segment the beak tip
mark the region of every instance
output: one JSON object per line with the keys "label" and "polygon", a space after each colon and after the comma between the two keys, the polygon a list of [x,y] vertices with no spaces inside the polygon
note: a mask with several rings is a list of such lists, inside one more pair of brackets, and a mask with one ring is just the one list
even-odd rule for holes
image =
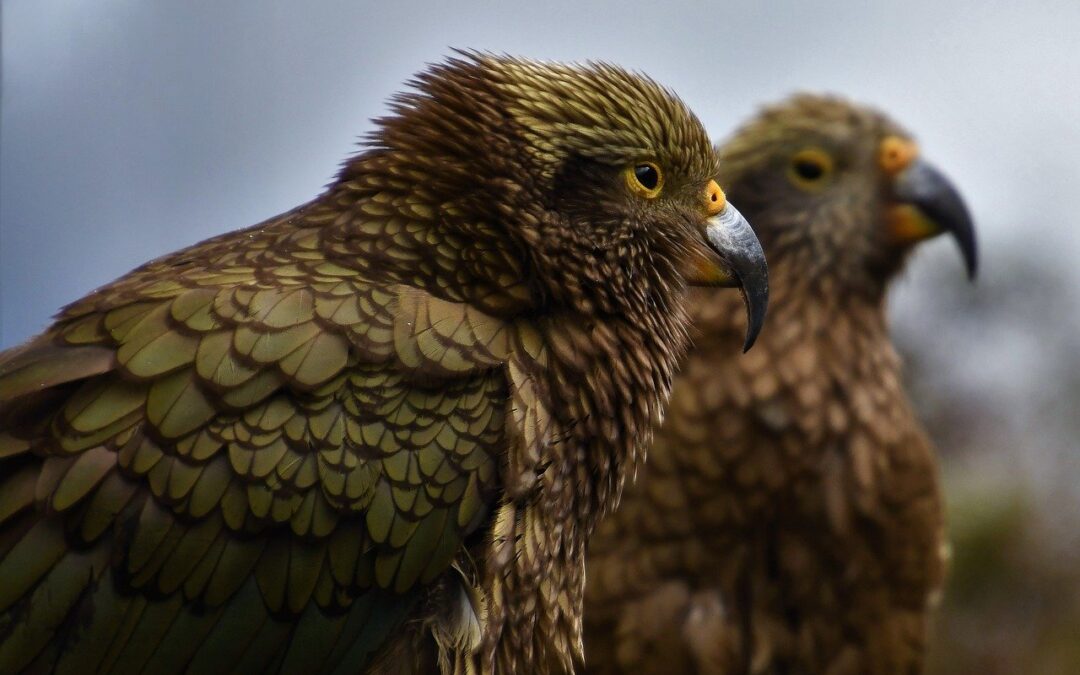
{"label": "beak tip", "polygon": [[979,263],[977,255],[973,249],[969,256],[965,256],[964,260],[968,278],[970,282],[975,282],[977,278],[978,274]]}
{"label": "beak tip", "polygon": [[974,282],[977,278],[979,266],[979,248],[974,226],[972,219],[966,208],[962,208],[959,212],[959,216],[950,225],[954,239],[959,248],[960,252],[969,281]]}
{"label": "beak tip", "polygon": [[973,283],[978,276],[979,262],[978,248],[974,232],[974,228],[969,217],[961,220],[959,226],[953,228],[953,235],[961,255],[968,280]]}
{"label": "beak tip", "polygon": [[743,286],[743,294],[744,304],[746,308],[747,324],[742,353],[748,352],[754,345],[763,328],[767,312],[769,297],[767,275],[767,268],[764,268],[760,279],[749,288]]}

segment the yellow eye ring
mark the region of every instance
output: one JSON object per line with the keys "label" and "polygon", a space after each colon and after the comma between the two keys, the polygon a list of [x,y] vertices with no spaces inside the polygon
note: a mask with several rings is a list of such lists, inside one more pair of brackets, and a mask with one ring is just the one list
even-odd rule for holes
{"label": "yellow eye ring", "polygon": [[651,162],[641,162],[631,167],[627,167],[624,173],[627,185],[634,194],[647,199],[653,199],[659,195],[663,187],[664,180],[663,173],[657,165]]}
{"label": "yellow eye ring", "polygon": [[833,160],[826,152],[817,148],[810,148],[799,151],[792,157],[788,171],[789,179],[799,188],[812,191],[821,188],[832,175],[834,168]]}

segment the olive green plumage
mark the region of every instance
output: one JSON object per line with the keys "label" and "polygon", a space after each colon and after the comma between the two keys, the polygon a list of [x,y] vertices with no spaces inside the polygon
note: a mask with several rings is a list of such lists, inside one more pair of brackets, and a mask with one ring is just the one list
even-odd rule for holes
{"label": "olive green plumage", "polygon": [[[610,66],[575,67],[469,53],[423,72],[324,194],[289,213],[155,260],[67,307],[44,334],[0,356],[0,672],[383,672],[569,670],[579,658],[583,543],[600,512],[610,506],[667,394],[674,364],[685,342],[683,262],[708,254],[702,194],[717,164],[702,127],[678,101],[652,82]],[[666,172],[665,197],[647,203],[629,188],[625,172],[646,159]]]}
{"label": "olive green plumage", "polygon": [[706,290],[692,293],[693,349],[681,367],[666,416],[635,484],[627,489],[619,508],[590,539],[585,618],[589,671],[599,673],[748,673],[909,674],[921,671],[929,612],[941,587],[946,551],[936,457],[902,388],[900,363],[889,336],[885,308],[886,290],[917,241],[943,231],[953,233],[972,272],[976,262],[973,226],[954,188],[921,158],[907,133],[879,113],[832,97],[800,96],[765,110],[720,147],[723,185],[755,225],[769,259],[772,296],[769,322],[752,353],[736,355],[742,322],[737,301]]}

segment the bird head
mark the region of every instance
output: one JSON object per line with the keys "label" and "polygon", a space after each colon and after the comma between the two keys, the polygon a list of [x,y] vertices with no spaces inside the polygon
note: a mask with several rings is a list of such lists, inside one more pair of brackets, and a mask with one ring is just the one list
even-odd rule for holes
{"label": "bird head", "polygon": [[838,280],[849,289],[881,294],[917,243],[946,232],[956,239],[969,276],[973,279],[977,268],[977,246],[972,219],[956,188],[939,170],[922,158],[919,148],[909,134],[879,112],[832,97],[800,95],[764,111],[720,148],[725,183],[750,217],[774,266],[781,260],[802,281],[821,276]]}
{"label": "bird head", "polygon": [[363,170],[347,168],[344,175],[396,174],[417,180],[425,191],[415,199],[440,216],[444,229],[488,232],[523,262],[520,275],[526,281],[532,307],[567,306],[587,314],[623,315],[633,320],[676,303],[686,285],[736,286],[742,290],[750,317],[747,347],[761,326],[767,302],[767,278],[764,256],[753,231],[717,185],[718,159],[701,124],[679,99],[650,79],[606,64],[570,65],[467,52],[426,70],[413,83],[415,90],[396,99],[393,116],[383,119],[373,137],[376,151],[361,157]]}

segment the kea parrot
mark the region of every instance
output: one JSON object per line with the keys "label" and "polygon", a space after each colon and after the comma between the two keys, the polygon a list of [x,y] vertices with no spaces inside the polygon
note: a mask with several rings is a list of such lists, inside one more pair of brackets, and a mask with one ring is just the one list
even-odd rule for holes
{"label": "kea parrot", "polygon": [[771,316],[754,350],[740,358],[731,352],[744,325],[735,305],[721,295],[703,290],[691,293],[694,346],[678,374],[667,415],[634,486],[628,488],[618,511],[601,525],[589,544],[585,619],[589,673],[699,673],[906,674],[920,672],[928,613],[940,593],[947,553],[936,456],[901,386],[901,365],[890,339],[885,308],[887,290],[917,243],[944,231],[955,237],[971,277],[978,263],[972,220],[955,187],[921,155],[910,135],[882,114],[835,97],[800,95],[763,111],[719,148],[723,186],[753,223],[770,260]]}
{"label": "kea parrot", "polygon": [[755,235],[717,185],[718,159],[701,124],[675,95],[643,76],[605,64],[567,65],[463,51],[419,74],[323,194],[285,214],[156,259],[66,307],[44,334],[0,355],[0,672],[70,673],[571,672],[581,664],[584,544],[642,456],[688,338],[687,285],[739,286],[750,317],[746,343],[759,332],[767,298],[767,269]]}

